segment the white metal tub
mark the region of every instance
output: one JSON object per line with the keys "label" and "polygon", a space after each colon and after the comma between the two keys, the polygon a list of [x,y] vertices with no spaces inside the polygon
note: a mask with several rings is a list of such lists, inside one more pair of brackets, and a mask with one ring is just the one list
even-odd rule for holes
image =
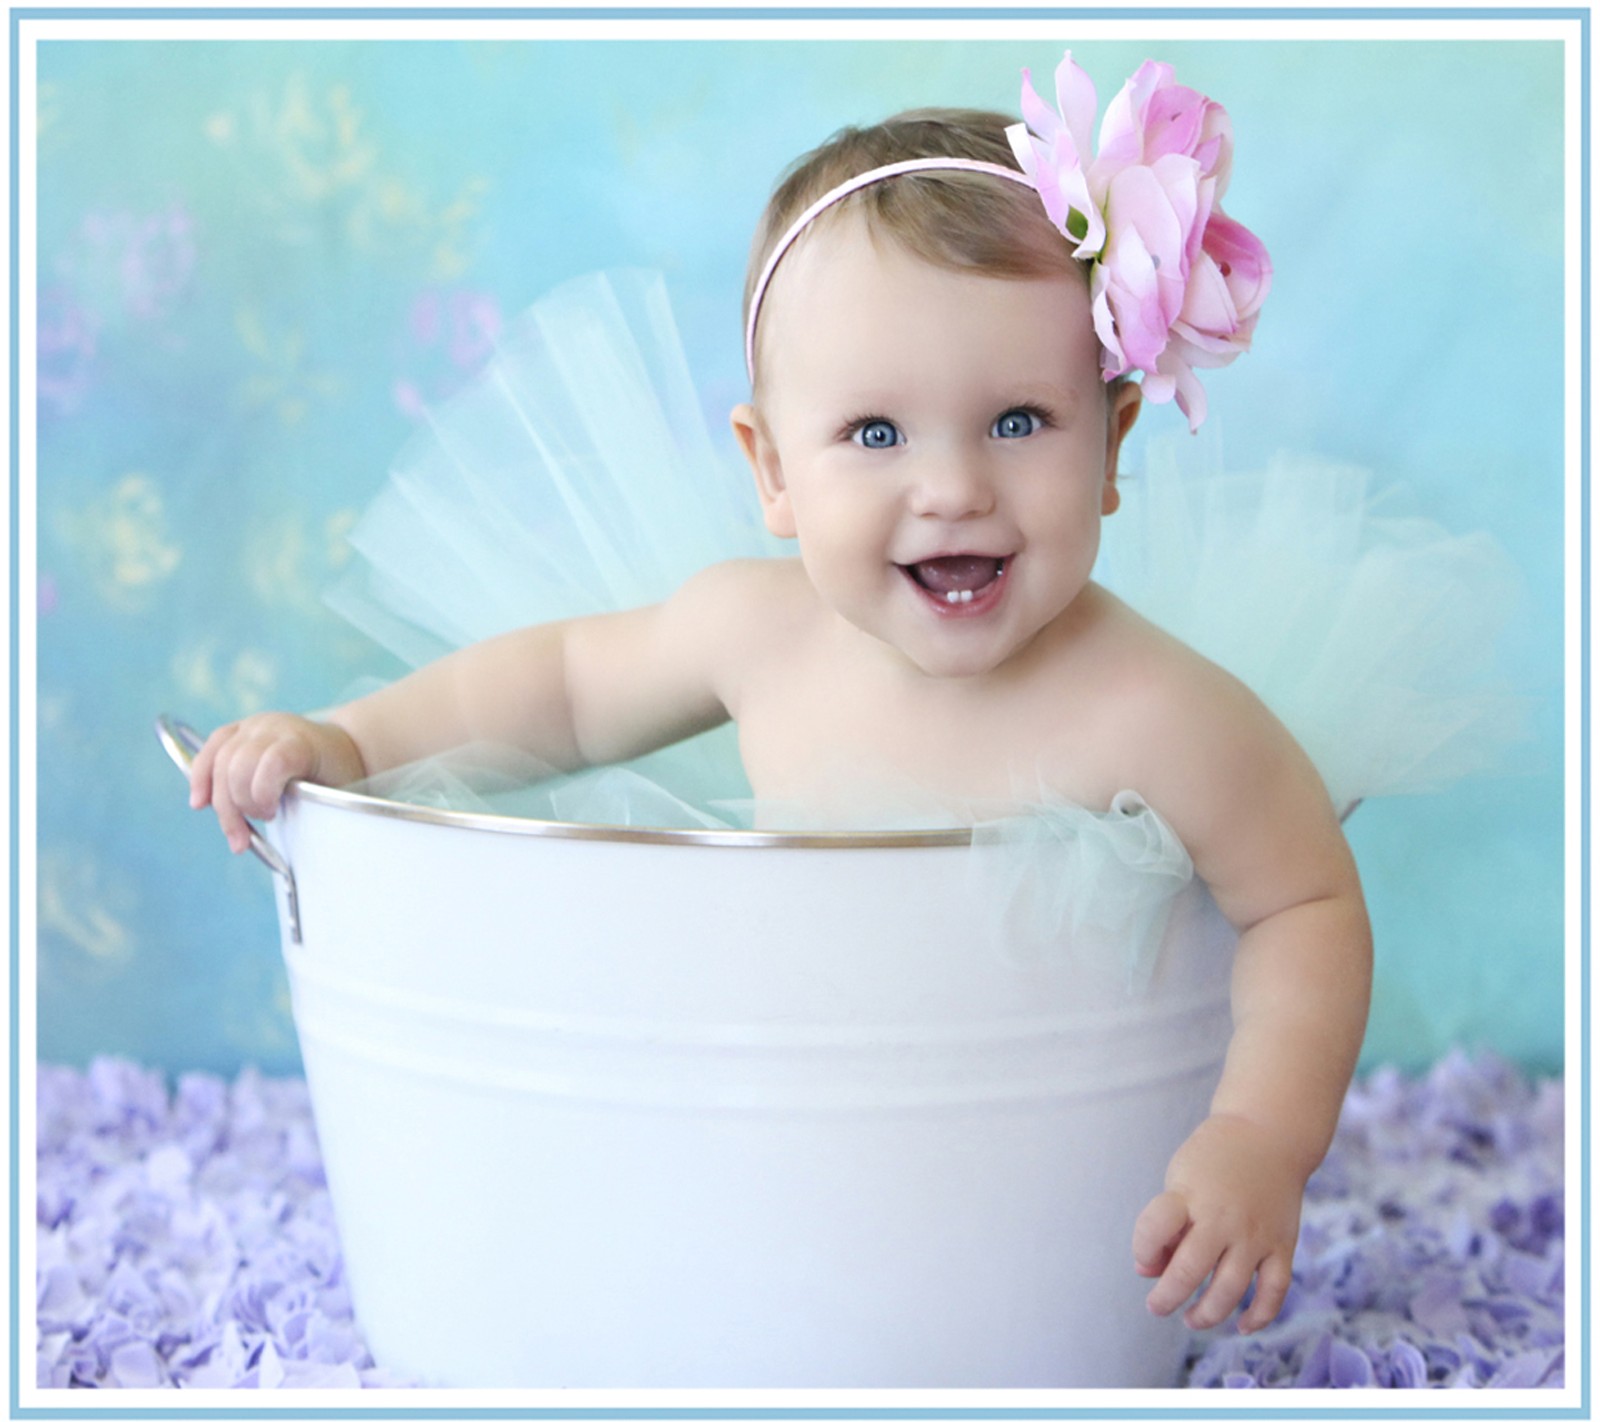
{"label": "white metal tub", "polygon": [[[357,1317],[380,1364],[431,1383],[491,1387],[1043,1387],[1171,1385],[1182,1362],[1183,1326],[1148,1314],[1130,1256],[1133,1219],[1160,1187],[1167,1157],[1205,1113],[1229,1034],[1227,979],[1236,936],[1197,881],[1180,895],[1151,987],[1137,997],[1089,989],[1063,966],[1015,964],[994,952],[962,873],[966,831],[812,835],[612,829],[428,810],[311,785],[296,785],[270,829],[295,1018]],[[180,732],[162,723],[169,752],[186,761]]]}

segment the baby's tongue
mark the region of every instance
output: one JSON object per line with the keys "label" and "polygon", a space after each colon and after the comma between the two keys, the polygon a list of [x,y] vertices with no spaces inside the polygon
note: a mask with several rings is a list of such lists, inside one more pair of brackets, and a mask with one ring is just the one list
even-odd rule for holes
{"label": "baby's tongue", "polygon": [[915,565],[915,575],[922,586],[935,593],[942,594],[953,591],[976,591],[988,585],[999,575],[1000,560],[990,557],[959,555],[926,560]]}

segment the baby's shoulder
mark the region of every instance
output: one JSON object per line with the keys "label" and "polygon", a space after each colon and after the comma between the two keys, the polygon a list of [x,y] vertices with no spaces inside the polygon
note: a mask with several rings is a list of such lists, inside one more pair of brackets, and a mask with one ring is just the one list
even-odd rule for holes
{"label": "baby's shoulder", "polygon": [[1106,592],[1097,633],[1101,716],[1141,758],[1163,762],[1227,758],[1261,748],[1288,734],[1245,683]]}
{"label": "baby's shoulder", "polygon": [[760,617],[801,615],[816,604],[815,594],[798,558],[755,558],[731,559],[707,566],[686,580],[672,600],[702,613]]}
{"label": "baby's shoulder", "polygon": [[1123,606],[1116,611],[1117,652],[1108,658],[1107,699],[1101,715],[1126,785],[1139,791],[1170,823],[1209,880],[1218,872],[1217,846],[1237,841],[1246,820],[1263,827],[1261,833],[1294,836],[1304,824],[1327,819],[1328,805],[1321,778],[1301,747],[1269,708],[1238,678]]}
{"label": "baby's shoulder", "polygon": [[708,566],[689,578],[667,604],[668,616],[717,641],[728,654],[738,655],[791,642],[816,618],[817,597],[798,559],[754,558],[731,560]]}

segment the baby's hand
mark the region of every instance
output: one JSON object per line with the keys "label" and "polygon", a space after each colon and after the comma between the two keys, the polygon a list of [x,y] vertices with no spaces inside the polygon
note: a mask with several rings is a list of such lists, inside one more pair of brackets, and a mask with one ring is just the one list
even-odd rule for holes
{"label": "baby's hand", "polygon": [[235,854],[249,846],[247,816],[272,819],[287,783],[295,778],[336,785],[360,778],[364,772],[361,756],[350,736],[340,728],[289,713],[265,712],[216,729],[195,757],[189,770],[191,808],[213,806],[223,833]]}
{"label": "baby's hand", "polygon": [[1276,1317],[1288,1288],[1306,1177],[1283,1144],[1263,1128],[1239,1116],[1213,1115],[1203,1122],[1175,1154],[1166,1174],[1166,1190],[1146,1206],[1136,1222],[1133,1241],[1136,1270],[1143,1276],[1160,1278],[1147,1297],[1147,1307],[1163,1317],[1181,1307],[1211,1275],[1211,1284],[1184,1315],[1190,1328],[1208,1328],[1225,1320],[1240,1303],[1253,1277],[1259,1275],[1254,1301],[1238,1323],[1241,1332],[1255,1332]]}

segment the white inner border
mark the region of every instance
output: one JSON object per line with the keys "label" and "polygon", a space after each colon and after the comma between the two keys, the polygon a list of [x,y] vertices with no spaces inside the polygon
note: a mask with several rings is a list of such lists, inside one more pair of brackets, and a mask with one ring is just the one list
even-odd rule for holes
{"label": "white inner border", "polygon": [[139,19],[136,5],[115,5],[129,10],[129,19],[30,19],[20,24],[18,65],[19,169],[14,175],[18,207],[18,397],[18,749],[18,976],[19,1143],[26,1156],[35,1139],[36,973],[36,467],[35,370],[25,353],[36,350],[36,45],[41,41],[322,40],[873,40],[1237,40],[1448,41],[1560,40],[1566,45],[1565,184],[1567,328],[1565,334],[1565,536],[1567,831],[1566,849],[1567,1243],[1568,1381],[1563,1389],[1352,1394],[1332,1393],[1001,1390],[427,1390],[343,1392],[288,1390],[263,1393],[171,1390],[109,1391],[38,1389],[29,1363],[37,1324],[33,1299],[35,1174],[18,1161],[20,1352],[19,1400],[24,1407],[81,1411],[263,1409],[451,1410],[482,1407],[752,1409],[771,1407],[949,1409],[1073,1408],[1086,1411],[1144,1409],[1235,1414],[1302,1406],[1336,1414],[1395,1408],[1459,1415],[1484,1410],[1573,1408],[1581,1401],[1578,1206],[1580,1123],[1574,1064],[1581,1039],[1581,805],[1577,791],[1581,760],[1581,423],[1580,228],[1583,174],[1580,164],[1581,29],[1577,19],[1381,19],[1293,19],[1275,4],[1262,19],[1059,19],[759,19],[404,19],[387,13],[368,19]]}

